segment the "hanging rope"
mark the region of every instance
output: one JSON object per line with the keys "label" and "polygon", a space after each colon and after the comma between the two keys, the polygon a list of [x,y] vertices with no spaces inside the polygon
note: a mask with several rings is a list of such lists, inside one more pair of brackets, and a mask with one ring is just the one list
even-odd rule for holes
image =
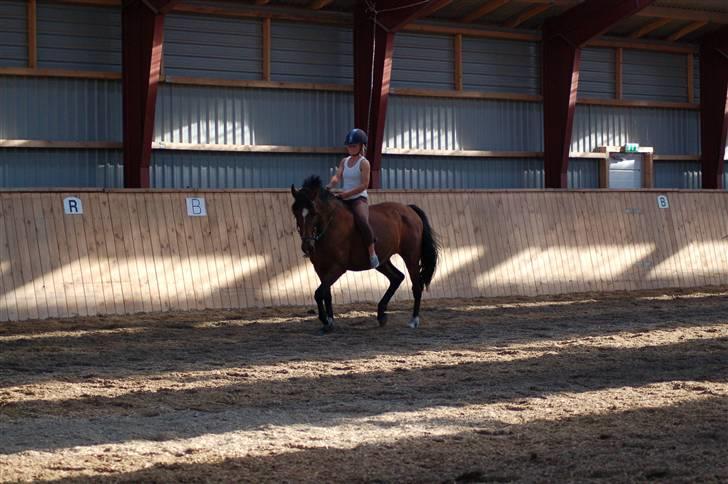
{"label": "hanging rope", "polygon": [[375,64],[376,46],[377,26],[389,33],[390,29],[386,26],[380,23],[377,18],[378,14],[401,10],[416,7],[430,3],[434,0],[422,0],[412,3],[396,7],[392,7],[387,9],[377,10],[375,5],[376,0],[364,0],[366,5],[366,9],[372,20],[372,53],[370,71],[370,88],[367,118],[367,124],[366,128],[367,133],[371,134],[371,118],[373,99],[374,70]]}

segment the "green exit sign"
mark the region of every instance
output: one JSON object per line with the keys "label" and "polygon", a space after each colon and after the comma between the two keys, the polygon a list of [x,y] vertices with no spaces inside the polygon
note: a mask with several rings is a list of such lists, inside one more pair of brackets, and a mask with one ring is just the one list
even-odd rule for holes
{"label": "green exit sign", "polygon": [[625,152],[632,153],[638,152],[639,148],[639,144],[637,143],[627,143],[625,146]]}

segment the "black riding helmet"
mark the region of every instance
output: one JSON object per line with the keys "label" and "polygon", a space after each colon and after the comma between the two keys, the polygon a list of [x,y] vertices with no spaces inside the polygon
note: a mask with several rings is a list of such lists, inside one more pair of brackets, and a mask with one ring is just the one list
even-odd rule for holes
{"label": "black riding helmet", "polygon": [[368,139],[366,132],[360,129],[356,128],[348,132],[345,141],[344,145],[351,145],[358,144],[367,145]]}

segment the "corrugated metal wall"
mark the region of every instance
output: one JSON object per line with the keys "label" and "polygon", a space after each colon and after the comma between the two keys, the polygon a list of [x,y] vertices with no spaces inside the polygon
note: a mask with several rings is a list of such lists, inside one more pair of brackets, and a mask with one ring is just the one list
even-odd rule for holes
{"label": "corrugated metal wall", "polygon": [[455,88],[453,71],[454,61],[453,53],[454,41],[451,36],[414,34],[400,33],[395,36],[394,45],[394,54],[391,83],[392,87],[403,87],[426,88],[450,90]]}
{"label": "corrugated metal wall", "polygon": [[[354,117],[351,92],[210,87],[163,84],[159,90],[155,128],[156,142],[306,146],[339,146]],[[541,103],[467,99],[391,96],[385,132],[385,148],[452,150],[543,151]],[[117,81],[0,76],[0,138],[75,141],[121,141],[121,83]],[[167,75],[238,79],[261,78],[261,21],[173,13],[166,18],[164,69]],[[296,175],[332,168],[337,155],[260,154],[162,150],[155,152],[153,180],[160,186],[243,187],[284,186],[275,169],[285,169]],[[120,62],[120,17],[118,9],[66,4],[42,0],[38,4],[39,54],[42,67],[118,71]],[[601,145],[620,145],[630,141],[654,147],[659,154],[696,154],[699,149],[699,120],[697,111],[647,108],[625,108],[579,105],[574,125],[572,151],[591,151]],[[535,187],[543,185],[542,161],[535,159],[485,159],[385,155],[385,186],[432,188],[437,181],[443,187]],[[272,79],[282,81],[351,84],[351,30],[349,28],[272,21]],[[534,42],[463,38],[463,78],[465,90],[540,94],[540,45]],[[396,36],[393,86],[451,90],[453,86],[453,37],[407,33]],[[625,97],[669,101],[687,101],[685,70],[686,56],[625,50]],[[0,15],[0,64],[26,65],[25,1],[3,0]],[[584,49],[579,96],[591,98],[614,97],[614,49]],[[13,156],[27,173],[15,172],[26,183],[51,152],[36,156],[34,150],[1,150],[6,163]],[[574,187],[596,186],[596,162],[580,159],[571,161],[569,180]],[[660,166],[660,180],[675,180],[692,172],[690,167]],[[115,186],[116,179],[94,175],[100,186]],[[66,160],[75,151],[58,151],[60,159]],[[457,167],[463,170],[458,182],[450,173]],[[80,175],[79,184],[87,184],[90,176]],[[272,174],[262,174],[270,160]],[[695,76],[698,81],[699,63],[696,58]]]}
{"label": "corrugated metal wall", "polygon": [[336,155],[310,155],[306,154],[205,152],[158,150],[153,153],[151,172],[151,183],[156,188],[288,188],[293,183],[300,186],[306,177],[313,174],[318,175],[328,183],[328,178],[334,173],[335,167],[340,157]]}
{"label": "corrugated metal wall", "polygon": [[209,78],[240,79],[260,79],[262,74],[262,51],[261,22],[252,20],[181,14],[169,14],[165,19],[164,69],[167,76],[191,76]]}
{"label": "corrugated metal wall", "polygon": [[700,189],[702,185],[701,168],[700,162],[696,161],[654,161],[654,188]]}
{"label": "corrugated metal wall", "polygon": [[122,128],[121,83],[117,81],[65,78],[47,78],[0,76],[0,139],[25,139],[59,141],[122,141]]}
{"label": "corrugated metal wall", "polygon": [[540,44],[535,42],[520,42],[491,39],[480,39],[464,37],[462,49],[463,67],[463,85],[465,90],[534,94],[540,94]]}
{"label": "corrugated metal wall", "polygon": [[[509,188],[513,189],[544,188],[543,160],[535,158],[510,158],[506,159],[465,157],[448,157],[445,163],[441,157],[418,156],[402,156],[386,155],[383,160],[382,171],[382,187],[392,189],[435,189],[445,187],[455,189],[488,189]],[[596,160],[586,159],[575,159],[570,161],[568,181],[570,188],[598,188],[598,164]]]}
{"label": "corrugated metal wall", "polygon": [[657,154],[694,154],[699,152],[699,112],[691,110],[644,108],[627,108],[589,105],[578,105],[575,113],[571,150],[581,152],[589,152],[600,146],[609,145],[623,145],[628,142],[654,147]]}
{"label": "corrugated metal wall", "polygon": [[122,154],[120,150],[92,150],[0,149],[0,187],[96,187],[119,188],[123,186],[123,171]]}
{"label": "corrugated metal wall", "polygon": [[216,144],[246,144],[320,147],[340,146],[353,118],[352,94],[347,92],[265,89],[248,89],[171,85],[163,85],[158,93],[157,108],[155,122],[155,142],[171,142]]}
{"label": "corrugated metal wall", "polygon": [[353,84],[352,31],[346,28],[274,21],[271,25],[271,76],[274,81],[337,84]]}
{"label": "corrugated metal wall", "polygon": [[683,55],[646,51],[629,50],[625,49],[623,56],[623,99],[633,99],[678,102],[687,102],[687,80],[685,74],[686,70],[687,56]]}
{"label": "corrugated metal wall", "polygon": [[582,48],[581,67],[579,81],[578,94],[578,98],[606,99],[614,99],[616,95],[615,73],[616,71],[616,58],[615,49],[607,48]]}
{"label": "corrugated metal wall", "polygon": [[58,4],[57,2],[42,1],[37,4],[37,29],[38,67],[76,70],[121,71],[121,17],[118,10],[100,7]]}
{"label": "corrugated metal wall", "polygon": [[28,57],[27,40],[27,17],[26,2],[18,0],[3,0],[0,4],[0,66],[9,67],[23,67],[27,66]]}
{"label": "corrugated metal wall", "polygon": [[539,151],[543,149],[542,110],[541,103],[486,100],[412,97],[393,96],[389,102],[387,120],[385,128],[385,147],[392,148],[458,150]]}

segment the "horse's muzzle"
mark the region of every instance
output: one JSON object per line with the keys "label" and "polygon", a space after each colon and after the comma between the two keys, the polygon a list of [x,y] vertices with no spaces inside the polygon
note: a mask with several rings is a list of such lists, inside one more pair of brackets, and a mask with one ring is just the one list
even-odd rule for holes
{"label": "horse's muzzle", "polygon": [[305,239],[307,240],[303,240],[301,245],[301,249],[306,256],[310,257],[314,252],[315,248],[315,244],[313,240],[311,239]]}

